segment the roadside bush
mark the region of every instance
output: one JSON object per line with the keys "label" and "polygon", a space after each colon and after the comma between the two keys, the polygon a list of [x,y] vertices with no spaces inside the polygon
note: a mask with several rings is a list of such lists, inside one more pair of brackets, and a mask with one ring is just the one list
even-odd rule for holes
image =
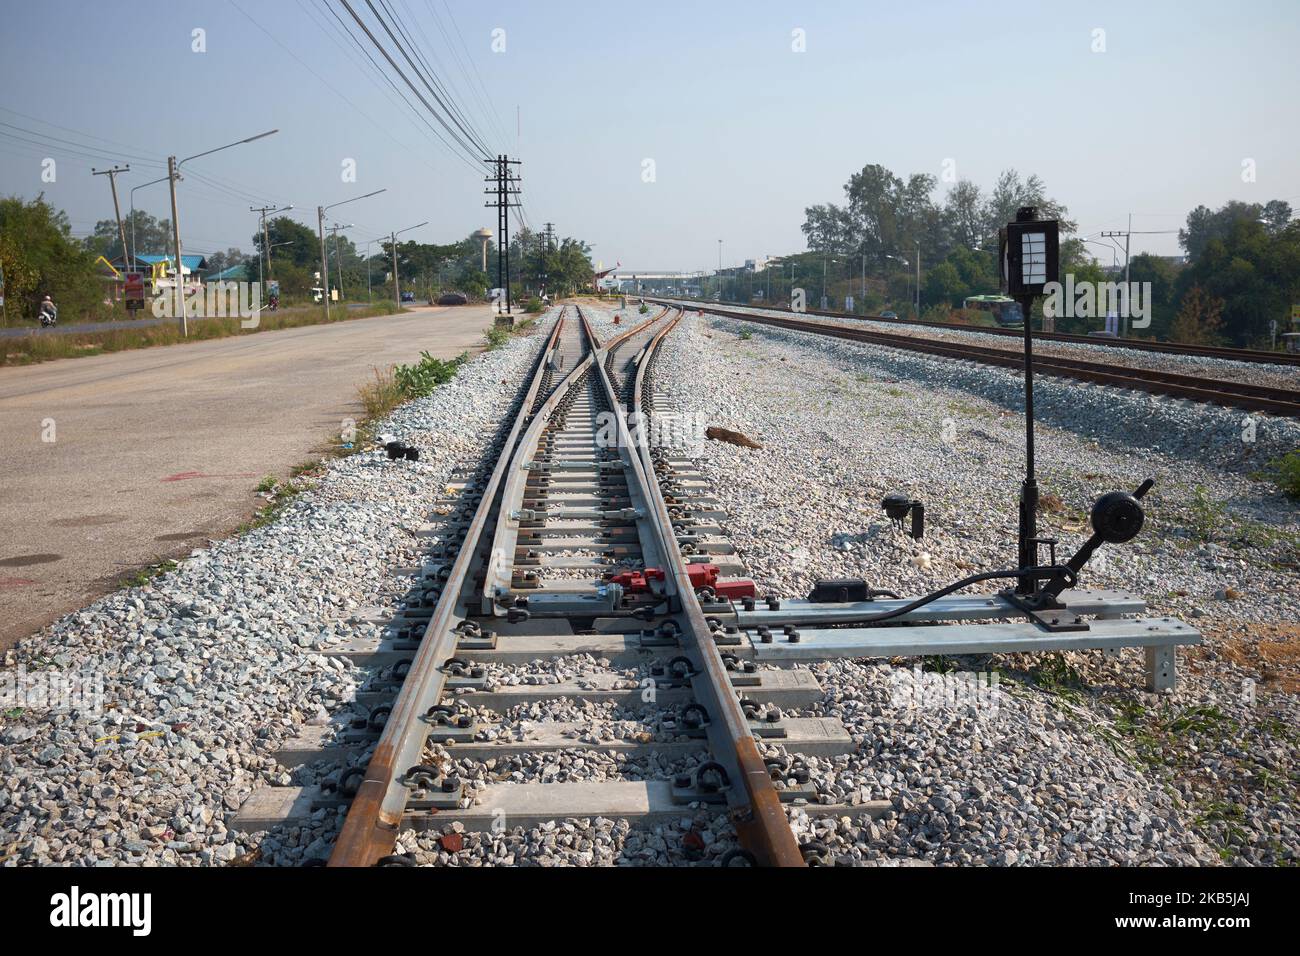
{"label": "roadside bush", "polygon": [[373,366],[373,380],[364,383],[358,387],[357,392],[360,401],[365,409],[367,419],[379,418],[387,414],[401,402],[401,392],[395,381],[394,371],[392,367],[381,369]]}
{"label": "roadside bush", "polygon": [[395,365],[393,375],[396,387],[404,399],[423,397],[429,395],[439,385],[451,380],[460,366],[468,360],[468,353],[463,353],[452,360],[440,360],[423,351],[419,362],[414,365]]}
{"label": "roadside bush", "polygon": [[70,223],[66,215],[47,204],[42,195],[29,202],[17,197],[0,198],[0,266],[4,271],[6,282],[4,315],[13,320],[36,317],[42,295],[51,294],[59,308],[61,321],[68,322],[101,309],[106,290],[95,269],[95,259],[72,237]]}
{"label": "roadside bush", "polygon": [[1300,498],[1300,450],[1290,452],[1271,463],[1275,476],[1275,481],[1285,494],[1294,498]]}

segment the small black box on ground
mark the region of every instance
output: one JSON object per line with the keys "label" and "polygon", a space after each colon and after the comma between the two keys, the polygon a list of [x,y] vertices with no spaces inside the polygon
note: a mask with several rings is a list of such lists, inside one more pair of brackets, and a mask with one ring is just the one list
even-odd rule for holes
{"label": "small black box on ground", "polygon": [[818,579],[808,597],[808,601],[816,603],[839,603],[860,602],[870,600],[867,583],[861,579],[832,579],[826,580]]}

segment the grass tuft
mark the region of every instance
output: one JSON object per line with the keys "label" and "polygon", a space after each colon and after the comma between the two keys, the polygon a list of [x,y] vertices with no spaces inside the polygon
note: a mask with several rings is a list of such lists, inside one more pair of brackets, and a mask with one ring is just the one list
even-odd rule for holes
{"label": "grass tuft", "polygon": [[175,570],[178,566],[177,562],[170,560],[166,560],[135,572],[123,579],[122,586],[127,587],[142,587],[148,584],[156,578]]}

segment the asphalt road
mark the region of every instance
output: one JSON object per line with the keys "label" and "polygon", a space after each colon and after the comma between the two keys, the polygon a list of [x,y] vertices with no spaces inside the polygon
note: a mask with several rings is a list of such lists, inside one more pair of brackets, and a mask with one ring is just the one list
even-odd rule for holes
{"label": "asphalt road", "polygon": [[242,524],[263,501],[252,493],[263,475],[279,475],[323,449],[339,434],[343,419],[362,417],[355,390],[375,366],[417,360],[421,349],[443,358],[479,348],[492,321],[488,306],[424,307],[402,314],[0,369],[0,627],[0,649],[114,588],[132,571],[190,551]]}

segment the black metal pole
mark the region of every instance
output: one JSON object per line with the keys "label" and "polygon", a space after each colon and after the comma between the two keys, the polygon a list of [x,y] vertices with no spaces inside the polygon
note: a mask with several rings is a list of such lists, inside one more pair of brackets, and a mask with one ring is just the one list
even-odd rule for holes
{"label": "black metal pole", "polygon": [[504,248],[502,244],[505,240],[504,214],[503,173],[505,168],[504,161],[504,156],[499,155],[497,163],[497,197],[498,219],[498,288],[502,289],[502,295],[505,296],[504,269]]}
{"label": "black metal pole", "polygon": [[[1036,546],[1032,540],[1037,537],[1036,521],[1039,493],[1036,479],[1034,433],[1032,326],[1031,311],[1034,296],[1030,295],[1017,296],[1024,322],[1024,375],[1026,444],[1025,477],[1023,481],[1019,509],[1018,552],[1018,568],[1025,569],[1036,565]],[[1021,594],[1034,594],[1037,588],[1037,581],[1030,577],[1021,577],[1015,591]]]}
{"label": "black metal pole", "polygon": [[508,315],[512,312],[511,303],[510,276],[509,220],[508,212],[511,192],[508,161],[503,157],[502,171],[503,187],[502,205],[503,219],[503,239],[505,247],[505,285],[506,311]]}

